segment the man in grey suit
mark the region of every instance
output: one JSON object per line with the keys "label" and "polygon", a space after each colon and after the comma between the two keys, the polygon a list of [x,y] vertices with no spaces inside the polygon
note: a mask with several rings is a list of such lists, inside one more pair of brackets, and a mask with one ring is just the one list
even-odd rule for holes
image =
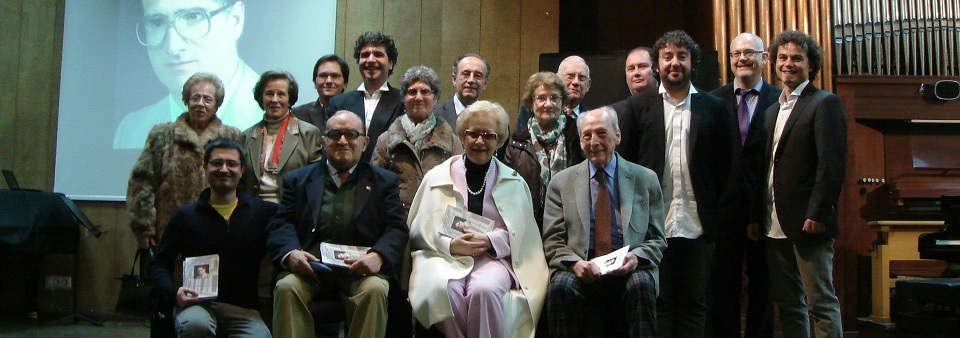
{"label": "man in grey suit", "polygon": [[335,54],[329,54],[321,57],[317,60],[313,69],[313,76],[315,88],[318,94],[318,98],[315,102],[311,102],[294,108],[292,110],[293,115],[302,121],[309,123],[317,127],[321,130],[325,130],[325,123],[328,116],[326,109],[329,105],[330,99],[335,96],[343,93],[349,81],[350,68],[344,59]]}
{"label": "man in grey suit", "polygon": [[660,88],[650,88],[628,99],[621,126],[624,137],[619,150],[624,158],[657,172],[663,190],[666,213],[664,228],[668,244],[660,268],[660,291],[657,304],[658,335],[662,337],[702,337],[706,318],[706,295],[714,246],[713,241],[718,227],[719,197],[727,181],[730,164],[730,139],[722,100],[700,91],[691,84],[693,70],[699,62],[700,48],[688,34],[682,31],[670,31],[659,38],[654,45],[658,69],[661,75]]}
{"label": "man in grey suit", "polygon": [[400,90],[389,85],[386,81],[392,73],[397,61],[398,53],[394,40],[389,36],[379,32],[366,32],[357,38],[354,48],[354,57],[358,63],[358,68],[363,78],[363,82],[357,90],[343,93],[332,98],[326,111],[334,113],[344,109],[358,115],[364,123],[366,135],[372,140],[362,154],[361,162],[370,162],[376,141],[379,137],[403,111],[395,108],[402,103],[403,95]]}
{"label": "man in grey suit", "polygon": [[453,62],[451,78],[456,91],[452,98],[446,101],[441,105],[437,106],[435,113],[440,117],[444,118],[447,123],[455,130],[457,117],[467,106],[477,101],[482,93],[485,89],[490,75],[490,67],[489,62],[477,54],[471,53],[461,55]]}
{"label": "man in grey suit", "polygon": [[763,210],[762,220],[766,221],[764,230],[773,301],[777,306],[785,337],[810,337],[809,316],[813,315],[816,337],[839,337],[843,335],[839,304],[832,281],[833,244],[838,232],[837,205],[844,178],[847,143],[844,111],[838,96],[814,87],[810,82],[822,68],[823,57],[821,49],[814,39],[800,31],[785,31],[778,35],[770,48],[776,59],[775,72],[785,86],[777,104],[766,110],[764,129],[768,136],[765,154],[766,174],[762,192],[763,202],[755,210]]}
{"label": "man in grey suit", "polygon": [[748,278],[748,293],[747,317],[744,329],[748,338],[773,336],[773,308],[769,294],[769,286],[764,249],[759,237],[759,222],[749,208],[759,196],[754,188],[761,184],[760,173],[764,156],[763,113],[769,106],[777,101],[782,91],[762,79],[762,70],[769,60],[763,41],[753,33],[742,33],[731,41],[729,60],[734,76],[734,81],[711,92],[725,101],[732,148],[730,176],[726,189],[721,196],[720,218],[712,273],[710,319],[714,337],[728,337],[741,335],[740,308],[741,292],[732,290],[741,290],[743,270],[745,265]]}
{"label": "man in grey suit", "polygon": [[[552,274],[547,297],[549,337],[582,337],[605,334],[587,326],[590,322],[601,325],[607,336],[651,337],[655,335],[655,311],[658,267],[666,244],[663,231],[664,210],[659,182],[654,172],[617,156],[614,150],[621,138],[616,113],[609,106],[583,113],[577,121],[583,152],[588,160],[558,173],[550,183],[546,197],[544,221],[544,250]],[[630,247],[623,265],[602,276],[597,265],[589,260],[624,246]],[[599,314],[601,320],[589,320],[585,313]]]}

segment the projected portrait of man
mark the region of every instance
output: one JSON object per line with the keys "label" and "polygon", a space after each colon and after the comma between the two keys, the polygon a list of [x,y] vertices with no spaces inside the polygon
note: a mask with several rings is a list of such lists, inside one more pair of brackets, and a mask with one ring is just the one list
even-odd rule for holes
{"label": "projected portrait of man", "polygon": [[217,114],[224,124],[244,129],[259,121],[262,113],[255,100],[250,99],[249,95],[259,75],[238,57],[237,42],[242,34],[244,23],[244,2],[236,0],[142,0],[143,16],[136,25],[135,37],[146,50],[153,70],[160,81],[171,93],[157,102],[124,116],[114,135],[113,149],[143,148],[148,131],[156,124],[174,121],[185,109],[179,97],[184,82],[192,75],[201,71],[213,73],[223,80],[226,92],[224,101]]}

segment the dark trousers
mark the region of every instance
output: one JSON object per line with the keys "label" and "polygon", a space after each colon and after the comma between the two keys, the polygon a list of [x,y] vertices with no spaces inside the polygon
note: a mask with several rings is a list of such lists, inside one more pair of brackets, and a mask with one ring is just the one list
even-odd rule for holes
{"label": "dark trousers", "polygon": [[770,298],[769,278],[767,273],[766,254],[763,245],[764,235],[758,242],[747,239],[744,225],[721,232],[716,244],[712,274],[710,311],[712,336],[717,338],[728,337],[739,337],[741,333],[741,310],[743,272],[745,266],[747,278],[747,315],[744,329],[746,338],[768,338],[773,336],[774,322],[772,302]]}
{"label": "dark trousers", "polygon": [[656,282],[652,270],[636,270],[625,276],[605,276],[591,284],[582,283],[571,271],[558,271],[553,274],[548,288],[547,305],[549,336],[555,338],[576,337],[656,337]]}
{"label": "dark trousers", "polygon": [[675,238],[667,238],[667,248],[664,252],[660,267],[660,293],[657,299],[657,331],[659,337],[682,337],[703,338],[706,319],[706,294],[709,277],[709,271],[713,261],[714,244],[706,240],[702,237],[697,239]]}

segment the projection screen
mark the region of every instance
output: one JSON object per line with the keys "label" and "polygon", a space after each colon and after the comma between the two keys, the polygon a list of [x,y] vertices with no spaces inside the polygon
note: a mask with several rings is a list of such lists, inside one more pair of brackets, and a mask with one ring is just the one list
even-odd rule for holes
{"label": "projection screen", "polygon": [[[65,11],[55,178],[55,190],[79,200],[124,200],[130,171],[144,144],[147,133],[153,125],[172,121],[185,110],[181,98],[182,83],[196,71],[207,71],[218,75],[224,81],[227,96],[217,114],[225,123],[243,130],[260,120],[263,113],[253,96],[252,89],[260,74],[267,70],[283,70],[292,73],[300,84],[299,99],[294,106],[316,101],[317,96],[312,77],[312,67],[319,57],[333,52],[336,17],[336,0],[67,0]],[[352,55],[342,55],[345,59],[352,60]]]}

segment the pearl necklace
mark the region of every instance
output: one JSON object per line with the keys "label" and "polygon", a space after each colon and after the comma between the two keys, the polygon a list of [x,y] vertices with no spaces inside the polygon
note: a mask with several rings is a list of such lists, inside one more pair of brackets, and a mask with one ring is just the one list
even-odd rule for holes
{"label": "pearl necklace", "polygon": [[[467,189],[469,194],[475,196],[476,196],[482,193],[485,187],[487,178],[489,176],[490,170],[492,166],[492,159],[488,163],[488,167],[486,172],[484,176],[484,179],[483,184],[479,190],[475,192],[471,190],[469,186],[469,182],[466,182]],[[466,164],[467,156],[464,154],[462,158],[465,168]]]}

